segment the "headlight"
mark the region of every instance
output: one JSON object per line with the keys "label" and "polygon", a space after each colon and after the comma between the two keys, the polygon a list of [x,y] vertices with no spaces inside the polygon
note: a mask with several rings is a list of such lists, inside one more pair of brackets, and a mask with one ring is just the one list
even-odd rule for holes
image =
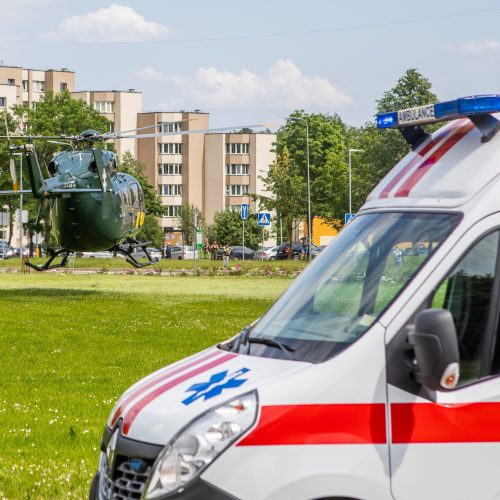
{"label": "headlight", "polygon": [[153,471],[147,487],[145,498],[150,499],[182,489],[193,480],[231,444],[250,428],[255,421],[257,410],[257,395],[255,391],[235,398],[219,407],[211,409],[192,422],[166,445],[158,457],[153,467]]}

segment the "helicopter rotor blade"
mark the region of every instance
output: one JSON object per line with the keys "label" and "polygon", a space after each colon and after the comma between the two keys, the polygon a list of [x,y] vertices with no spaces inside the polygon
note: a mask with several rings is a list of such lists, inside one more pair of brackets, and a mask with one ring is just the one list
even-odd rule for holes
{"label": "helicopter rotor blade", "polygon": [[240,128],[268,128],[274,125],[270,124],[254,124],[252,125],[241,125],[226,127],[206,129],[198,129],[185,131],[171,132],[162,132],[146,134],[126,135],[119,135],[115,138],[127,138],[131,139],[152,138],[165,136],[178,135],[183,135],[198,134],[218,132],[227,132],[228,130],[232,130]]}
{"label": "helicopter rotor blade", "polygon": [[[142,127],[137,128],[123,131],[115,132],[108,132],[101,135],[105,138],[108,139],[120,138],[121,135],[140,131],[158,127],[161,125],[159,124],[152,124],[154,125],[149,125]],[[198,120],[200,118],[190,118],[188,119],[180,120],[176,120],[176,123],[181,123]]]}

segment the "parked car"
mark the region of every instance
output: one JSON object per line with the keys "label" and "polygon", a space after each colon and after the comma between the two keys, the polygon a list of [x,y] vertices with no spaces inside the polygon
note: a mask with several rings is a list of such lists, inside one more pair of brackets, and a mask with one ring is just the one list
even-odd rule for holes
{"label": "parked car", "polygon": [[285,242],[278,246],[276,254],[276,259],[278,260],[289,259],[290,250],[292,253],[292,259],[297,260],[301,258],[302,252],[302,246],[300,242],[292,242],[292,248],[290,249],[290,242]]}
{"label": "parked car", "polygon": [[5,259],[15,257],[15,250],[6,242],[1,240],[0,245],[0,258]]}
{"label": "parked car", "polygon": [[[195,255],[195,251],[193,246],[185,246],[180,245],[176,246],[171,246],[171,259],[176,260],[193,260]],[[200,258],[199,252],[200,251],[196,250],[196,259]]]}
{"label": "parked car", "polygon": [[13,257],[29,256],[29,248],[25,247],[20,248],[18,247],[14,248],[13,249],[14,253]]}
{"label": "parked car", "polygon": [[244,255],[244,259],[246,260],[250,260],[254,259],[255,253],[255,251],[247,247],[239,246],[233,246],[229,247],[229,258],[231,259],[238,260],[243,259],[243,253]]}
{"label": "parked car", "polygon": [[[159,249],[151,247],[146,247],[146,249],[150,255],[152,259],[158,259],[158,260],[162,258],[162,253]],[[135,258],[141,259],[146,258],[146,255],[143,249],[139,247],[134,250],[133,254]]]}
{"label": "parked car", "polygon": [[85,252],[79,252],[77,253],[77,257],[86,258],[97,258],[106,259],[111,258],[113,257],[113,253],[109,251],[87,251]]}
{"label": "parked car", "polygon": [[275,260],[278,247],[279,246],[275,246],[273,247],[265,247],[260,250],[256,251],[255,254],[254,258],[256,259],[263,260]]}

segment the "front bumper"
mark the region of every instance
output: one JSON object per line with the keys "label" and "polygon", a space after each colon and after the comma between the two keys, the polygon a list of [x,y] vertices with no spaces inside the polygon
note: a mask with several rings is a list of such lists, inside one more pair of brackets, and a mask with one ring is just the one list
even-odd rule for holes
{"label": "front bumper", "polygon": [[[174,493],[164,496],[155,498],[155,500],[238,500],[237,498],[221,490],[198,478],[198,479],[188,485],[183,491]],[[100,481],[99,473],[97,473],[92,482],[90,493],[89,500],[103,500],[107,497],[99,496],[98,486]],[[141,498],[139,497],[131,497],[116,496],[107,498],[115,499]]]}
{"label": "front bumper", "polygon": [[[101,459],[99,469],[92,482],[89,498],[93,500],[138,500],[142,498],[155,461],[163,446],[146,443],[126,438],[120,432],[115,444],[112,471],[108,466],[106,455],[112,432],[106,428],[101,447]],[[237,498],[198,478],[182,490],[157,498],[159,500],[163,499],[174,500],[192,500],[196,499],[211,500],[237,500]]]}

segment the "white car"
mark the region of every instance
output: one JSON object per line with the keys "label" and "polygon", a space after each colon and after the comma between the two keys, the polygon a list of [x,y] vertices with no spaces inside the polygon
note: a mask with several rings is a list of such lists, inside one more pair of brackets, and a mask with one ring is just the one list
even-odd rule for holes
{"label": "white car", "polygon": [[[193,246],[184,246],[178,245],[180,246],[171,246],[171,260],[193,260],[195,253]],[[199,252],[197,249],[196,254],[196,259],[200,258]]]}
{"label": "white car", "polygon": [[260,250],[256,251],[256,252],[254,256],[254,260],[276,260],[276,255],[278,247],[279,246],[275,246],[273,247],[265,247]]}
{"label": "white car", "polygon": [[108,259],[113,257],[113,253],[109,251],[88,251],[84,252],[80,252],[76,254],[77,257],[86,258],[95,258]]}
{"label": "white car", "polygon": [[[150,255],[152,259],[158,259],[158,260],[162,258],[162,251],[156,248],[148,247],[146,249]],[[138,247],[133,253],[135,258],[142,259],[146,258],[146,255],[142,248]]]}

